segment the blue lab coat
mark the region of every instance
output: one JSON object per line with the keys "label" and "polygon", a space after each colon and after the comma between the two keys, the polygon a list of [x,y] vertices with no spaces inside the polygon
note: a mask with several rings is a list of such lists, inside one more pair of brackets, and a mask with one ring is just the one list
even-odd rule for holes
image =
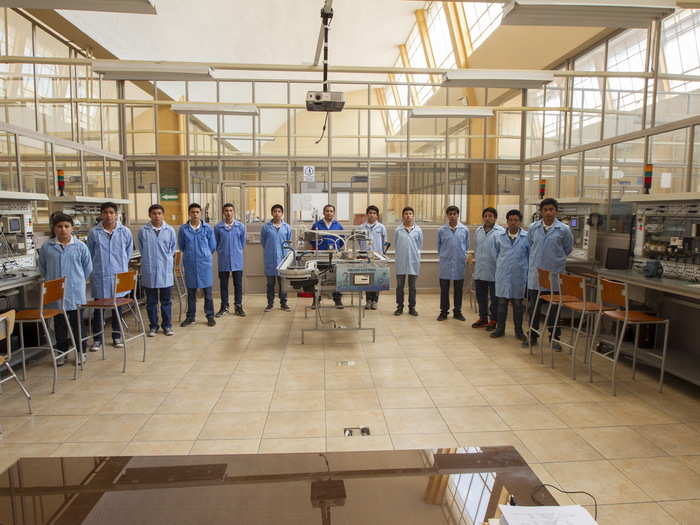
{"label": "blue lab coat", "polygon": [[[107,233],[101,222],[89,231],[87,245],[92,256],[93,270],[91,281],[92,294],[94,298],[109,298],[114,295],[115,274],[128,271],[130,259],[133,253],[133,239],[130,230],[122,224],[118,222],[111,235]],[[125,297],[126,293],[122,293],[117,295]]]}
{"label": "blue lab coat", "polygon": [[489,250],[496,262],[495,276],[496,296],[511,299],[521,299],[525,297],[528,277],[529,249],[528,233],[520,228],[517,238],[512,242],[506,230],[500,231],[489,238]]}
{"label": "blue lab coat", "polygon": [[541,220],[532,223],[528,232],[528,237],[530,248],[530,254],[528,278],[528,289],[538,290],[538,267],[555,273],[552,279],[552,286],[555,292],[559,290],[558,281],[558,274],[562,273],[565,269],[567,257],[573,249],[573,236],[569,227],[556,218],[546,235]]}
{"label": "blue lab coat", "polygon": [[506,231],[502,226],[495,224],[489,232],[485,231],[483,225],[476,228],[475,237],[476,244],[474,248],[475,264],[473,279],[491,282],[495,280],[496,266],[496,260],[491,249],[491,239],[499,233]]}
{"label": "blue lab coat", "polygon": [[229,229],[227,228],[225,222],[221,221],[214,227],[218,256],[218,272],[242,271],[244,266],[244,251],[246,240],[246,229],[244,224],[239,221],[235,220]]}
{"label": "blue lab coat", "polygon": [[279,276],[277,267],[281,262],[288,251],[283,248],[285,241],[291,241],[292,235],[290,225],[283,221],[278,229],[271,220],[263,225],[261,232],[261,243],[263,248],[264,266],[264,271],[266,276]]}
{"label": "blue lab coat", "polygon": [[216,242],[214,230],[209,224],[201,221],[200,228],[196,230],[187,222],[180,227],[178,234],[178,245],[183,254],[183,263],[186,287],[191,289],[211,287],[213,283],[212,262],[212,255],[216,248]]}
{"label": "blue lab coat", "polygon": [[137,237],[141,255],[141,284],[147,288],[168,288],[174,285],[173,269],[174,265],[174,256],[177,246],[177,240],[175,231],[170,225],[163,223],[158,235],[153,225],[149,222],[142,227]]}
{"label": "blue lab coat", "polygon": [[93,269],[93,265],[89,250],[83,242],[74,237],[71,243],[64,247],[54,238],[45,242],[39,251],[39,270],[44,280],[51,280],[65,277],[64,302],[63,306],[66,311],[76,310],[78,306],[86,303],[86,286],[87,280]]}
{"label": "blue lab coat", "polygon": [[396,275],[420,275],[420,270],[421,251],[423,243],[423,234],[421,228],[415,224],[410,233],[402,223],[396,230],[394,238],[395,260],[395,265]]}
{"label": "blue lab coat", "polygon": [[[323,236],[315,247],[318,250],[334,250],[342,248],[344,244],[343,241],[331,236]],[[322,230],[326,231],[335,230],[344,230],[343,226],[338,221],[334,220],[328,228],[322,218],[312,225],[312,230]],[[316,243],[312,242],[312,246]]]}
{"label": "blue lab coat", "polygon": [[[387,239],[387,232],[385,226],[378,221],[373,224],[369,224],[368,222],[364,222],[360,227],[360,229],[368,231],[368,235],[372,242],[372,250],[383,255],[384,251],[384,245]],[[369,249],[368,243],[361,241],[360,244],[360,249],[365,250]]]}
{"label": "blue lab coat", "polygon": [[469,244],[469,233],[467,228],[463,224],[458,223],[454,231],[448,224],[444,224],[438,231],[437,242],[437,247],[439,258],[439,278],[447,280],[463,280],[465,276],[466,257]]}

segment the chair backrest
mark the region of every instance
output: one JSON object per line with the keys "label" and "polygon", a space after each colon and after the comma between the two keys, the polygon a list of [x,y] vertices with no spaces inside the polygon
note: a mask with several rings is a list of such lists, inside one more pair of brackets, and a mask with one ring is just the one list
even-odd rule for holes
{"label": "chair backrest", "polygon": [[627,297],[627,284],[600,278],[600,296],[602,304],[612,305],[626,309],[628,308]]}
{"label": "chair backrest", "polygon": [[62,302],[64,297],[65,285],[65,278],[63,277],[57,279],[45,281],[42,282],[42,299],[41,304],[42,308],[51,303],[60,302],[59,308],[63,308]]}
{"label": "chair backrest", "polygon": [[15,317],[16,313],[14,309],[0,314],[0,341],[6,339],[6,358],[8,361],[11,357],[11,335],[14,329]]}
{"label": "chair backrest", "polygon": [[560,291],[561,295],[577,297],[580,301],[585,301],[585,281],[584,277],[567,274],[560,274],[559,276],[561,289]]}
{"label": "chair backrest", "polygon": [[115,277],[115,297],[119,294],[130,292],[136,289],[137,283],[137,272],[134,270],[129,270],[129,271],[116,274]]}
{"label": "chair backrest", "polygon": [[553,290],[551,279],[551,271],[539,268],[537,269],[538,275],[538,282],[540,290],[547,290],[549,291]]}

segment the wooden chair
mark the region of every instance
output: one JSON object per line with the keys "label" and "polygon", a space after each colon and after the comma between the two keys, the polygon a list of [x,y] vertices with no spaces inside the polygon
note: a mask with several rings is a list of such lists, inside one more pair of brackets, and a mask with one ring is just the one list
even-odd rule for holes
{"label": "wooden chair", "polygon": [[[633,380],[636,375],[636,368],[637,352],[641,351],[645,357],[660,361],[659,392],[663,391],[663,384],[668,338],[669,320],[649,315],[643,312],[629,310],[628,284],[600,278],[599,283],[599,303],[600,307],[597,313],[593,339],[589,354],[589,380],[593,381],[593,356],[598,356],[612,362],[612,393],[616,396],[616,389],[615,374],[627,326],[635,326],[634,344],[632,352],[633,360]],[[639,335],[639,329],[640,325],[664,325],[664,338],[661,356],[655,353],[638,349]],[[602,317],[615,321],[616,333],[614,340],[607,340],[600,337],[600,326]],[[596,341],[612,344],[612,350],[601,352],[594,351]],[[608,305],[613,307],[604,309],[603,307]]]}
{"label": "wooden chair", "polygon": [[[143,337],[143,360],[145,363],[147,346],[145,327],[139,306],[135,298],[135,292],[137,284],[137,273],[134,269],[126,272],[116,274],[114,292],[112,298],[95,299],[81,306],[81,308],[90,308],[94,310],[112,310],[112,314],[117,317],[123,340],[123,372],[126,372],[127,362],[127,352],[128,342],[133,340],[139,337]],[[119,307],[127,307],[132,313],[137,321],[137,327],[141,330],[131,337],[127,337],[126,326]],[[85,339],[101,334],[104,336],[105,329],[103,322],[101,331],[97,334],[90,334]],[[104,343],[102,346],[102,354],[104,360],[105,358]],[[128,294],[124,296],[119,296],[122,294]]]}
{"label": "wooden chair", "polygon": [[183,300],[185,300],[187,296],[187,290],[182,263],[182,251],[176,251],[174,255],[174,282],[177,298],[178,299],[179,313],[178,322],[182,322],[183,306]]}
{"label": "wooden chair", "polygon": [[[31,349],[24,346],[24,323],[35,323],[42,329],[47,341],[47,345],[35,347],[48,349],[50,354],[54,371],[52,393],[55,393],[58,379],[58,369],[57,360],[74,352],[75,362],[74,379],[78,378],[78,365],[83,366],[82,359],[78,354],[76,342],[64,305],[65,277],[41,282],[39,308],[17,311],[15,319],[19,324],[20,346],[18,351],[22,352],[23,377],[26,381],[26,350]],[[55,319],[61,315],[65,322],[72,346],[67,350],[62,352],[55,348],[52,342],[52,336],[49,330],[47,320]],[[58,308],[47,308],[53,303],[57,303]]]}
{"label": "wooden chair", "polygon": [[6,356],[0,356],[0,365],[6,368],[10,375],[0,380],[0,388],[3,383],[12,379],[17,382],[18,386],[24,394],[27,400],[29,414],[32,414],[31,399],[31,395],[28,390],[18,378],[10,364],[11,354],[11,337],[14,327],[16,314],[15,310],[10,310],[0,315],[0,341],[6,339]]}

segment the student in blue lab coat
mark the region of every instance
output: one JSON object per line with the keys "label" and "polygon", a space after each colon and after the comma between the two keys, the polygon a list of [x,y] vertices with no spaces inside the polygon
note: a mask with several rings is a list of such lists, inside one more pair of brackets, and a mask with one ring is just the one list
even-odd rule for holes
{"label": "student in blue lab coat", "polygon": [[220,310],[216,313],[216,317],[220,317],[229,312],[229,274],[232,278],[234,287],[234,311],[237,316],[244,317],[245,313],[242,306],[244,254],[246,239],[246,228],[244,224],[234,218],[235,209],[232,203],[225,203],[222,209],[223,220],[214,227],[218,256],[218,269],[220,284],[221,305]]}
{"label": "student in blue lab coat", "polygon": [[[385,245],[387,241],[387,232],[385,227],[379,220],[379,211],[378,207],[374,205],[369,205],[366,210],[367,219],[360,227],[360,229],[366,230],[371,242],[372,250],[383,255],[385,249]],[[365,309],[376,310],[379,296],[379,292],[366,292],[366,304]],[[364,242],[360,242],[360,248],[364,250],[368,249]]]}
{"label": "student in blue lab coat", "polygon": [[[93,267],[93,273],[91,279],[92,294],[94,299],[110,298],[114,295],[115,275],[129,270],[129,262],[133,253],[133,239],[130,230],[118,221],[118,208],[116,204],[108,202],[101,205],[101,222],[91,229],[88,235],[87,244],[92,257]],[[118,348],[122,348],[124,344],[118,319],[112,313],[112,335],[113,345]],[[96,310],[93,315],[92,328],[94,335],[103,329],[103,310]],[[103,340],[102,334],[93,336],[93,343],[89,350],[95,352],[102,348]],[[127,295],[123,292],[119,297]]]}
{"label": "student in blue lab coat", "polygon": [[515,209],[509,211],[506,216],[507,224],[507,230],[495,233],[490,240],[490,248],[496,261],[495,277],[497,302],[497,327],[491,334],[492,338],[504,337],[509,301],[512,305],[515,337],[522,341],[526,339],[522,327],[524,308],[523,298],[525,297],[527,286],[529,249],[528,233],[521,229],[522,213]]}
{"label": "student in blue lab coat", "polygon": [[440,313],[437,320],[442,321],[447,320],[450,305],[449,300],[450,283],[453,285],[454,299],[453,317],[460,321],[466,321],[461,311],[467,252],[469,245],[469,233],[467,228],[459,222],[460,209],[456,206],[452,205],[447,207],[446,212],[448,223],[443,225],[438,231],[437,246],[439,258],[440,306]]}
{"label": "student in blue lab coat", "polygon": [[274,304],[275,286],[277,283],[281,310],[289,311],[290,309],[287,303],[287,294],[284,289],[282,279],[279,275],[277,267],[287,253],[283,245],[291,240],[292,236],[291,227],[283,220],[284,210],[282,204],[274,204],[271,209],[272,219],[263,226],[261,232],[261,242],[263,250],[264,264],[264,270],[266,278],[267,305],[264,312],[272,311]]}
{"label": "student in blue lab coat", "polygon": [[[542,290],[543,293],[559,293],[558,274],[564,272],[567,258],[573,248],[573,236],[568,226],[557,219],[558,203],[553,197],[542,200],[539,206],[542,219],[532,223],[528,232],[528,238],[530,250],[528,277],[528,294],[529,312],[533,328],[539,328],[542,307],[544,302],[540,300],[536,313],[534,309],[539,286],[537,268],[539,268],[553,272],[552,283],[553,290]],[[556,309],[552,308],[547,324],[553,326]],[[533,346],[537,340],[537,336],[532,333],[531,338]],[[554,343],[553,349],[557,351],[561,350],[559,343]],[[529,346],[527,341],[523,341],[523,346]]]}
{"label": "student in blue lab coat", "polygon": [[181,226],[178,233],[178,246],[183,255],[183,264],[187,289],[187,310],[186,317],[180,326],[185,327],[194,323],[196,314],[196,295],[198,289],[202,289],[205,295],[204,308],[208,326],[216,326],[212,293],[213,276],[212,271],[212,255],[216,248],[216,241],[213,227],[201,220],[202,208],[198,203],[193,203],[188,206],[189,221]]}
{"label": "student in blue lab coat", "polygon": [[[73,220],[71,216],[61,213],[55,213],[52,218],[52,237],[42,245],[38,255],[39,261],[39,269],[43,279],[50,280],[66,277],[63,306],[67,313],[70,325],[70,330],[61,314],[54,318],[54,325],[58,351],[64,352],[73,346],[73,341],[77,342],[79,334],[79,326],[78,307],[86,302],[86,282],[93,269],[92,259],[86,245],[72,235],[73,231]],[[58,367],[63,365],[65,359],[61,358],[57,362]],[[80,345],[82,354],[85,360],[84,347]]]}
{"label": "student in blue lab coat", "polygon": [[476,229],[474,253],[475,263],[473,279],[475,292],[479,310],[479,319],[472,324],[472,328],[480,328],[485,326],[487,331],[493,331],[496,327],[496,311],[497,301],[495,293],[496,285],[495,280],[496,262],[490,249],[491,244],[490,240],[497,234],[506,231],[503,227],[496,224],[497,210],[491,207],[483,209],[482,216],[483,224]]}
{"label": "student in blue lab coat", "polygon": [[155,337],[158,331],[158,304],[160,304],[163,331],[167,337],[175,334],[172,328],[172,310],[171,293],[174,282],[173,268],[174,264],[174,256],[177,246],[177,240],[175,230],[164,221],[164,208],[159,204],[153,204],[148,210],[150,222],[144,225],[139,232],[137,237],[141,255],[141,282],[146,293],[149,324],[148,337]]}
{"label": "student in blue lab coat", "polygon": [[404,307],[404,290],[407,280],[409,292],[408,296],[409,315],[418,316],[416,309],[416,283],[420,270],[421,251],[423,244],[423,234],[421,228],[414,223],[414,209],[406,206],[402,211],[402,224],[396,229],[394,237],[396,279],[397,277],[396,297],[397,307],[393,315],[402,315]]}
{"label": "student in blue lab coat", "polygon": [[[324,217],[312,225],[312,230],[318,230],[331,231],[344,230],[343,226],[335,219],[335,206],[331,204],[326,204],[323,209],[323,213]],[[343,241],[334,236],[322,236],[317,245],[315,241],[311,243],[313,247],[318,250],[335,250],[343,247]],[[333,292],[333,298],[336,308],[340,309],[344,308],[342,301],[342,294],[338,292]],[[314,301],[312,308],[316,306]]]}

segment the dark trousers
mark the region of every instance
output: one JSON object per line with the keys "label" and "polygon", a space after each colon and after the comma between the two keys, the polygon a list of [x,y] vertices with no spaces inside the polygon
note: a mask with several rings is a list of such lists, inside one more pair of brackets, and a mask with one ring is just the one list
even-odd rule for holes
{"label": "dark trousers", "polygon": [[172,308],[171,295],[172,287],[164,288],[144,288],[147,300],[147,309],[149,321],[149,328],[157,330],[159,326],[158,321],[158,305],[160,302],[160,309],[162,320],[162,329],[172,328]]}
{"label": "dark trousers", "polygon": [[[73,346],[63,314],[54,317],[54,328],[56,340],[56,348],[61,351],[64,352]],[[71,310],[66,312],[68,317],[74,340],[78,345],[79,331],[79,326],[78,310]],[[83,350],[84,352],[84,345],[82,345]]]}
{"label": "dark trousers", "polygon": [[366,297],[366,301],[369,302],[369,301],[378,302],[379,296],[379,292],[367,292],[365,293]]}
{"label": "dark trousers", "polygon": [[[531,324],[534,329],[539,329],[543,308],[547,308],[548,304],[541,300],[538,303],[537,311],[534,311],[536,299],[537,299],[537,290],[528,289],[528,311]],[[552,330],[556,317],[557,305],[552,305],[549,316],[546,322],[549,328],[550,336],[551,337]],[[559,292],[542,291],[541,294],[549,294],[558,295]],[[561,330],[557,328],[556,337],[559,338]],[[533,333],[532,337],[535,341],[537,339],[537,335]]]}
{"label": "dark trousers", "polygon": [[399,307],[404,307],[404,289],[407,279],[408,281],[408,304],[409,308],[414,308],[416,304],[416,287],[417,275],[407,275],[397,275],[396,302]]}
{"label": "dark trousers", "polygon": [[512,303],[513,313],[513,320],[514,330],[516,337],[521,337],[523,334],[523,329],[522,325],[524,314],[525,306],[522,299],[513,299],[498,297],[497,300],[497,332],[501,333],[505,332],[506,323],[508,314],[508,303]]}
{"label": "dark trousers", "polygon": [[277,276],[266,276],[266,289],[267,301],[268,305],[272,305],[274,303],[275,291],[275,285],[277,285],[279,292],[280,305],[287,305],[287,293],[284,288],[282,278]]}
{"label": "dark trousers", "polygon": [[497,317],[497,299],[495,295],[495,281],[474,280],[475,291],[479,312],[479,318],[483,320],[489,320],[489,314],[491,321],[496,321]]}
{"label": "dark trousers", "polygon": [[[187,288],[187,309],[186,318],[189,319],[194,320],[196,315],[197,288]],[[212,293],[212,287],[207,287],[202,289],[205,295],[204,306],[204,311],[207,318],[213,317],[214,313],[214,307]]]}
{"label": "dark trousers", "polygon": [[[103,328],[103,322],[106,311],[101,309],[95,309],[92,319],[92,329],[94,336],[93,338],[95,342],[101,342],[103,339],[102,334],[98,334]],[[113,310],[109,310],[111,317],[112,337],[113,341],[122,336],[117,316]],[[123,316],[123,309],[119,307],[119,311]]]}
{"label": "dark trousers", "polygon": [[243,284],[243,270],[238,271],[226,272],[219,272],[221,300],[221,307],[226,309],[229,305],[229,273],[232,277],[234,290],[234,306],[242,306]]}
{"label": "dark trousers", "polygon": [[453,283],[454,307],[454,314],[461,313],[463,292],[464,279],[456,280],[440,279],[440,312],[446,315],[449,311],[450,306],[449,297],[450,283]]}

